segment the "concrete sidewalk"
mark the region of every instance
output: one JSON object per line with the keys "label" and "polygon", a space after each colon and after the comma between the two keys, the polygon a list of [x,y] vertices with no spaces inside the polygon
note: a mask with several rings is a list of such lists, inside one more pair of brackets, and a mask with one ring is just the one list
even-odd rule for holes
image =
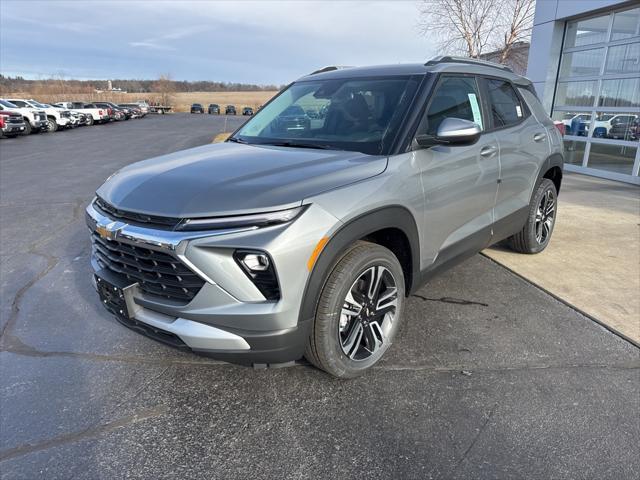
{"label": "concrete sidewalk", "polygon": [[636,342],[640,341],[640,187],[577,174],[566,173],[559,197],[559,211],[552,240],[548,248],[539,255],[519,255],[499,245],[483,251],[486,255]]}

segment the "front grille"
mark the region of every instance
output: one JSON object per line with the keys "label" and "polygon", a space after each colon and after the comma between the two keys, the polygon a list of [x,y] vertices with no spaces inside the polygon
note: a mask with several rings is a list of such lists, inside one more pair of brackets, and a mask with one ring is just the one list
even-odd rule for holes
{"label": "front grille", "polygon": [[121,210],[111,205],[99,197],[94,201],[94,206],[104,214],[111,218],[122,220],[128,223],[136,225],[142,225],[146,227],[157,228],[167,230],[173,230],[182,220],[178,218],[156,216]]}
{"label": "front grille", "polygon": [[92,238],[96,258],[100,266],[118,274],[123,275],[128,279],[139,284],[139,288],[145,293],[162,297],[181,302],[189,302],[199,291],[205,282],[178,259],[166,253],[160,252],[143,247],[130,245],[116,240],[107,240],[102,238],[94,231]]}

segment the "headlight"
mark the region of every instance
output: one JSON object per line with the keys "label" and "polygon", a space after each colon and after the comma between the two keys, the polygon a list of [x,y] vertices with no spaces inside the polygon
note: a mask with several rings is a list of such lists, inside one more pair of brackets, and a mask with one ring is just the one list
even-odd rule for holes
{"label": "headlight", "polygon": [[244,215],[221,217],[187,219],[183,220],[177,228],[179,230],[190,230],[188,231],[201,230],[224,229],[243,227],[254,227],[258,228],[286,223],[292,221],[306,209],[306,205],[290,209],[264,213]]}

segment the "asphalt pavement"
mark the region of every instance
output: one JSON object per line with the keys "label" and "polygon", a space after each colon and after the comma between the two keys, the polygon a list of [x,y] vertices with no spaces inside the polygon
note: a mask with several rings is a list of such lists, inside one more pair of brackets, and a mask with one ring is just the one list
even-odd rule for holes
{"label": "asphalt pavement", "polygon": [[[225,117],[177,114],[0,141],[0,279],[2,332],[0,358],[0,479],[327,478],[445,478],[477,478],[632,479],[640,477],[640,350],[487,258],[478,255],[437,278],[408,300],[402,332],[382,363],[370,373],[356,380],[338,381],[307,365],[263,371],[221,363],[166,347],[121,326],[100,305],[90,281],[90,243],[82,212],[96,189],[112,172],[131,162],[207,143],[224,129]],[[243,119],[229,118],[227,130]]]}

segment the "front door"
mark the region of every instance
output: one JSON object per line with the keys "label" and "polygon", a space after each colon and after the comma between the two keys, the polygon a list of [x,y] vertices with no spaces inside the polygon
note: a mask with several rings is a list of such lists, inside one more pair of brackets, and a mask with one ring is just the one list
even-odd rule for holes
{"label": "front door", "polygon": [[[463,253],[482,249],[489,242],[499,173],[498,158],[498,144],[493,133],[483,133],[476,144],[461,146],[438,145],[415,151],[416,167],[420,169],[425,198],[423,245],[422,255],[423,265],[442,264]],[[435,135],[441,122],[446,118],[459,118],[475,122],[484,130],[484,119],[477,80],[474,76],[460,75],[445,75],[440,80],[432,96],[416,135]]]}

